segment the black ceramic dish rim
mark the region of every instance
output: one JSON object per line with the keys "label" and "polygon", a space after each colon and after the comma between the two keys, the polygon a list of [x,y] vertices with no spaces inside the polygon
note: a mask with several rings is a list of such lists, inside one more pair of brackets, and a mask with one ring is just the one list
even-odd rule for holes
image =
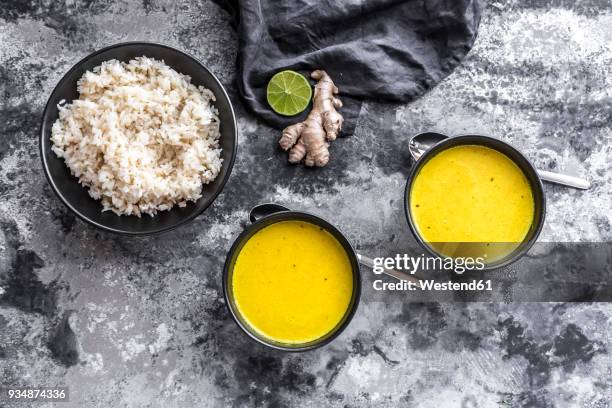
{"label": "black ceramic dish rim", "polygon": [[[474,134],[463,134],[452,136],[438,143],[425,152],[413,166],[407,179],[404,191],[404,208],[405,216],[412,234],[421,246],[431,255],[438,258],[443,256],[430,247],[419,234],[410,210],[410,193],[412,185],[419,171],[429,159],[443,150],[460,145],[476,144],[491,148],[503,154],[515,163],[526,175],[534,192],[534,201],[541,196],[541,204],[539,213],[534,218],[535,229],[530,239],[521,243],[517,249],[509,256],[505,258],[500,262],[485,266],[482,270],[495,270],[510,265],[525,255],[537,240],[544,225],[546,212],[546,197],[541,179],[531,161],[518,150],[508,143],[494,137]],[[499,145],[512,152],[522,159],[523,163],[519,162],[500,149]],[[530,178],[536,181],[535,186],[531,183]]]}
{"label": "black ceramic dish rim", "polygon": [[[42,161],[44,174],[52,189],[56,195],[64,205],[82,220],[88,224],[105,231],[121,235],[132,236],[146,236],[159,234],[173,230],[192,221],[200,215],[211,205],[212,205],[225,186],[230,177],[237,154],[238,146],[238,134],[236,117],[232,102],[224,86],[214,73],[195,57],[174,47],[159,43],[140,41],[131,41],[127,42],[117,43],[95,51],[89,54],[80,60],[67,71],[58,82],[50,94],[42,114],[39,130],[40,135],[39,142],[39,152]],[[234,129],[233,133],[234,143],[234,147],[228,165],[228,170],[219,187],[211,196],[209,204],[174,225],[149,231],[141,232],[127,231],[109,227],[96,222],[84,215],[67,200],[59,190],[51,177],[45,153],[45,132],[44,134],[45,121],[54,95],[67,77],[90,59],[104,52],[117,48],[134,45],[140,45],[164,48],[182,55],[190,59],[208,73],[219,86],[223,93],[223,95],[228,102]]]}
{"label": "black ceramic dish rim", "polygon": [[[227,254],[223,270],[222,284],[225,303],[234,321],[247,336],[258,343],[276,350],[291,352],[301,352],[308,351],[325,346],[337,338],[348,326],[352,320],[358,308],[360,302],[362,281],[361,277],[360,264],[353,246],[343,233],[330,222],[316,215],[307,212],[291,210],[275,212],[260,218],[246,227],[235,240]],[[336,326],[331,333],[319,340],[314,340],[304,346],[290,347],[275,343],[258,336],[245,324],[240,319],[240,313],[234,309],[229,292],[229,275],[235,253],[251,236],[261,229],[280,221],[302,221],[309,222],[324,228],[340,241],[350,258],[352,268],[354,287],[350,306],[340,325]]]}

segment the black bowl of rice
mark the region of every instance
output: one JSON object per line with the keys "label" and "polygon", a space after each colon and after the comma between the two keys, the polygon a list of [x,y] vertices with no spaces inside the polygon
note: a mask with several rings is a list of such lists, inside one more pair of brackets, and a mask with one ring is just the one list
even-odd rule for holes
{"label": "black bowl of rice", "polygon": [[142,235],[167,231],[194,219],[211,204],[223,188],[231,173],[237,150],[237,128],[232,104],[220,81],[198,60],[174,48],[154,43],[131,42],[114,45],[95,52],[77,63],[60,81],[51,94],[42,117],[40,147],[44,170],[51,186],[63,203],[83,220],[99,228],[116,233]]}

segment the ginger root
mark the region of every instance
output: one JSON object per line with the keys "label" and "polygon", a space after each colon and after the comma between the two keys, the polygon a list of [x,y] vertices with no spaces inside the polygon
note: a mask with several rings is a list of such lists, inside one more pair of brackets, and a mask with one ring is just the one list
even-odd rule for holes
{"label": "ginger root", "polygon": [[316,70],[311,73],[311,77],[319,82],[315,85],[313,100],[313,107],[306,120],[289,126],[285,128],[279,141],[280,146],[285,151],[289,150],[289,163],[298,163],[304,160],[304,164],[310,167],[314,166],[323,167],[329,162],[329,142],[335,140],[342,127],[343,119],[342,115],[335,109],[342,108],[342,101],[333,95],[338,94],[338,89],[327,73],[322,70]]}

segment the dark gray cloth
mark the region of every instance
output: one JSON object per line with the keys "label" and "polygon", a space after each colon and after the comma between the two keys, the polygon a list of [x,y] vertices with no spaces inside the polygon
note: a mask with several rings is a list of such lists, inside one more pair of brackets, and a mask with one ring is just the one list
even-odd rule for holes
{"label": "dark gray cloth", "polygon": [[227,9],[234,13],[239,40],[237,84],[238,90],[246,105],[254,114],[272,126],[282,128],[304,118],[307,112],[299,116],[288,118],[275,114],[268,105],[266,99],[266,86],[273,74],[284,69],[292,69],[307,75],[314,69],[325,69],[340,89],[340,97],[346,106],[340,110],[345,118],[344,135],[352,133],[359,113],[361,99],[388,102],[408,102],[423,94],[450,73],[461,61],[473,45],[485,0],[355,0],[351,1],[289,0],[217,0]]}

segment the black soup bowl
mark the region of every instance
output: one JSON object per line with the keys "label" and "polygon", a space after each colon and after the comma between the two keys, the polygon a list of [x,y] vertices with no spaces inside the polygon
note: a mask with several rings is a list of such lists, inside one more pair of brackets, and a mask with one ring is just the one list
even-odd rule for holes
{"label": "black soup bowl", "polygon": [[[310,213],[291,210],[278,204],[269,203],[256,206],[250,212],[250,223],[237,238],[229,251],[225,262],[223,276],[223,289],[226,304],[234,320],[243,332],[251,338],[259,343],[277,350],[296,352],[311,350],[325,345],[333,340],[347,327],[354,315],[358,306],[361,294],[361,279],[359,262],[355,251],[346,237],[333,225],[327,221]],[[234,298],[232,283],[234,265],[242,248],[253,235],[262,229],[272,224],[284,221],[304,221],[318,226],[326,230],[341,244],[349,258],[352,270],[353,282],[353,289],[349,305],[343,317],[337,325],[324,336],[307,343],[289,344],[278,342],[261,335],[243,318]]]}
{"label": "black soup bowl", "polygon": [[[44,171],[52,188],[63,203],[81,219],[94,226],[111,232],[134,235],[153,234],[170,230],[192,220],[208,208],[221,191],[229,178],[234,162],[237,150],[237,127],[233,108],[228,95],[221,83],[211,71],[195,58],[174,48],[165,45],[143,42],[129,42],[113,45],[90,54],[79,62],[63,76],[51,94],[43,114],[40,132],[40,150]],[[210,89],[215,96],[214,105],[218,111],[220,122],[220,138],[219,143],[222,150],[221,156],[223,160],[222,168],[214,181],[203,186],[201,198],[195,202],[190,202],[186,207],[180,208],[176,206],[170,210],[158,212],[154,217],[144,214],[141,218],[134,216],[119,216],[110,211],[103,212],[101,202],[90,197],[86,188],[80,185],[77,178],[72,176],[63,159],[57,157],[51,149],[51,127],[58,118],[58,104],[63,100],[70,102],[78,98],[77,82],[86,71],[90,70],[106,61],[114,59],[126,62],[141,55],[162,61],[179,73],[190,76],[192,84]]]}
{"label": "black soup bowl", "polygon": [[482,251],[482,244],[489,246],[488,250],[492,253],[497,252],[505,254],[489,263],[485,263],[485,270],[500,268],[515,262],[528,252],[532,245],[536,242],[544,223],[546,207],[545,197],[541,180],[531,162],[520,152],[510,145],[496,138],[480,135],[461,135],[446,139],[433,146],[422,155],[413,167],[408,178],[404,194],[404,208],[410,229],[415,238],[425,250],[435,257],[441,257],[445,256],[436,244],[443,246],[449,243],[434,243],[426,242],[420,235],[411,211],[410,195],[413,184],[419,172],[427,162],[440,152],[453,147],[467,145],[479,145],[493,149],[505,155],[519,167],[525,176],[530,186],[534,201],[534,216],[529,231],[521,243],[458,243],[457,252],[464,256],[475,256]]}

